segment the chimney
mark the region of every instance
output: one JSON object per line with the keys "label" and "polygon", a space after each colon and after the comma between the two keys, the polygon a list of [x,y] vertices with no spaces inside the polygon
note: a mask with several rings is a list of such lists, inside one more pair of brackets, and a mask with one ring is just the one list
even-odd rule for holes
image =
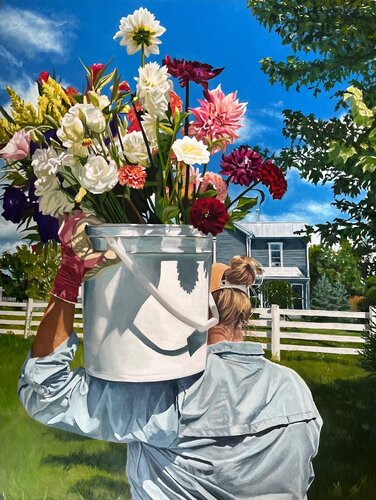
{"label": "chimney", "polygon": [[256,222],[261,222],[260,219],[260,209],[256,209]]}

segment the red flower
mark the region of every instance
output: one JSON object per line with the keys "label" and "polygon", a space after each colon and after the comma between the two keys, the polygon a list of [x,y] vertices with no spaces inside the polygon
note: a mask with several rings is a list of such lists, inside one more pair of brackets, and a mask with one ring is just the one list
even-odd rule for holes
{"label": "red flower", "polygon": [[202,198],[195,200],[192,206],[190,214],[190,223],[196,228],[205,234],[211,233],[214,236],[223,231],[226,223],[229,219],[229,215],[224,205],[220,200],[213,198]]}
{"label": "red flower", "polygon": [[189,81],[192,81],[203,86],[206,91],[208,88],[208,80],[209,80],[217,76],[222,72],[224,68],[215,69],[210,65],[205,63],[201,63],[197,61],[187,61],[183,59],[172,59],[167,55],[162,64],[167,66],[169,73],[174,77],[178,78],[181,87],[185,87]]}
{"label": "red flower", "polygon": [[238,148],[233,150],[228,156],[222,155],[221,168],[220,173],[226,175],[230,176],[231,182],[245,186],[249,186],[252,182],[259,181],[259,172],[260,168],[263,164],[263,158],[249,147],[243,145]]}
{"label": "red flower", "polygon": [[78,91],[73,87],[69,86],[65,89],[65,93],[69,96],[77,95],[78,93]]}
{"label": "red flower", "polygon": [[180,113],[182,110],[182,101],[178,95],[174,92],[173,91],[169,91],[169,97],[170,103],[169,101],[171,112],[173,115],[175,110],[177,107]]}
{"label": "red flower", "polygon": [[138,165],[126,165],[118,169],[118,176],[119,184],[123,186],[127,185],[132,188],[137,189],[142,189],[145,183],[147,175],[144,168]]}
{"label": "red flower", "polygon": [[287,189],[287,183],[283,173],[280,168],[275,165],[271,160],[266,160],[261,166],[259,170],[259,176],[260,180],[264,185],[268,187],[273,199],[281,199],[285,193]]}
{"label": "red flower", "polygon": [[90,66],[90,67],[92,74],[92,82],[95,83],[98,77],[99,72],[105,67],[105,65],[101,63],[94,63],[94,64]]}
{"label": "red flower", "polygon": [[39,75],[37,80],[40,85],[41,83],[41,86],[43,82],[47,82],[50,75],[47,71],[42,71]]}
{"label": "red flower", "polygon": [[[127,130],[127,134],[128,133],[135,131],[139,131],[141,130],[136,114],[134,107],[131,107],[127,115],[128,121],[129,119],[130,124]],[[137,112],[142,110],[141,109],[141,104],[138,100],[135,104],[135,105]]]}
{"label": "red flower", "polygon": [[130,92],[130,87],[127,81],[123,81],[119,83],[118,88],[118,92]]}

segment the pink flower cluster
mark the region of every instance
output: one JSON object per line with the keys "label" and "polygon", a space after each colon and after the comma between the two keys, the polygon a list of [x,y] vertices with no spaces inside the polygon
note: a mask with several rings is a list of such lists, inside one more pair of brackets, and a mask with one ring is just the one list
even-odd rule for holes
{"label": "pink flower cluster", "polygon": [[209,146],[211,153],[215,153],[221,150],[225,150],[228,144],[232,143],[239,137],[236,132],[243,125],[242,118],[245,112],[247,103],[240,103],[235,92],[225,95],[221,89],[220,84],[215,90],[207,91],[205,100],[199,100],[200,106],[190,110],[196,120],[190,124],[188,134],[197,138]]}

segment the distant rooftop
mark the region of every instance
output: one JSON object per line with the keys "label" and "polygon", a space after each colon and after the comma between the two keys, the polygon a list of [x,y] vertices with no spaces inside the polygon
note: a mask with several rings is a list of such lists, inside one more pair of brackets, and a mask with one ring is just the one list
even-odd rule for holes
{"label": "distant rooftop", "polygon": [[306,278],[302,273],[298,267],[262,267],[263,271],[262,277],[267,278]]}
{"label": "distant rooftop", "polygon": [[284,222],[258,222],[241,222],[236,225],[242,230],[252,234],[256,237],[297,237],[302,236],[305,234],[298,235],[293,233],[296,231],[305,230],[306,223],[297,221],[291,222],[288,221]]}

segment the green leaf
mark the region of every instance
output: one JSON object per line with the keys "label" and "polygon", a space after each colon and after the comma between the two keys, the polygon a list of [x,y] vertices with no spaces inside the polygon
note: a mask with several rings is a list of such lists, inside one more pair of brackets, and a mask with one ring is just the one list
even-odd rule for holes
{"label": "green leaf", "polygon": [[0,111],[1,113],[5,118],[7,120],[11,123],[15,125],[17,123],[14,120],[6,111],[1,105],[0,107]]}
{"label": "green leaf", "polygon": [[101,78],[95,86],[96,91],[99,91],[112,81],[116,73],[116,69],[109,74]]}
{"label": "green leaf", "polygon": [[166,207],[162,210],[162,222],[165,223],[177,217],[180,211],[178,206],[175,206],[171,205]]}

